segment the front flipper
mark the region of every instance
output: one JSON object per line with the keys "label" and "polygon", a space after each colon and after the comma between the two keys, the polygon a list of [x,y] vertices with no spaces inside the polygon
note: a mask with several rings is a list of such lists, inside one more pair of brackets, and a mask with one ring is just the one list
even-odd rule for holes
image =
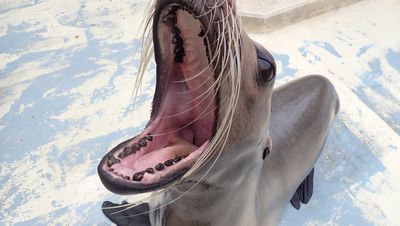
{"label": "front flipper", "polygon": [[314,171],[314,167],[311,172],[309,174],[300,185],[294,194],[291,200],[290,201],[292,205],[295,209],[300,209],[301,203],[306,204],[308,203],[312,196],[313,192],[313,183]]}
{"label": "front flipper", "polygon": [[125,207],[114,208],[112,207],[117,207],[122,205],[126,205],[128,203],[124,202],[121,205],[112,203],[112,202],[107,201],[103,203],[102,208],[104,215],[111,220],[111,221],[119,226],[126,226],[130,225],[137,226],[151,226],[148,213],[149,209],[149,208],[148,204],[142,204],[133,208],[119,212],[121,213],[113,214],[124,209]]}

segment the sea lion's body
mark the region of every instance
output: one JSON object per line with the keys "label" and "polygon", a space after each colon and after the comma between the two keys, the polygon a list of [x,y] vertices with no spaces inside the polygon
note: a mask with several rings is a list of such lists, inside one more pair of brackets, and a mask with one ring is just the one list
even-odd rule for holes
{"label": "sea lion's body", "polygon": [[[234,226],[273,225],[277,223],[286,205],[292,200],[292,205],[298,208],[301,202],[306,204],[312,193],[312,175],[314,166],[321,152],[330,127],[339,108],[338,96],[332,84],[326,79],[320,76],[306,76],[273,90],[273,80],[259,81],[260,71],[260,63],[267,66],[275,75],[276,71],[275,63],[269,53],[249,38],[246,34],[242,33],[240,37],[241,52],[240,61],[242,65],[240,69],[243,75],[240,79],[240,90],[229,133],[225,144],[219,154],[206,163],[196,172],[164,193],[149,202],[149,214],[146,207],[141,206],[112,215],[113,209],[105,209],[106,215],[119,225],[153,225],[161,226],[230,225]],[[232,92],[227,81],[218,88],[219,101],[218,105],[219,115],[226,115],[229,107],[227,101]],[[156,14],[155,24],[161,23]],[[228,7],[232,7],[231,2],[227,1]],[[105,207],[114,206],[108,202]]]}
{"label": "sea lion's body", "polygon": [[307,176],[313,168],[323,148],[330,128],[339,109],[339,100],[336,92],[333,86],[326,78],[319,76],[309,76],[297,80],[276,89],[273,94],[271,112],[270,131],[273,147],[270,155],[264,162],[260,180],[259,197],[266,204],[260,205],[262,209],[260,212],[264,213],[261,218],[263,219],[259,225],[272,225],[278,221],[284,208],[300,184]]}
{"label": "sea lion's body", "polygon": [[[273,147],[269,156],[263,161],[261,151],[263,147],[249,146],[253,142],[243,142],[239,145],[228,147],[240,156],[221,158],[219,164],[224,171],[219,175],[217,180],[222,182],[217,185],[199,184],[191,192],[166,207],[149,214],[153,225],[202,225],[275,225],[280,218],[284,209],[288,204],[294,193],[313,168],[316,161],[321,152],[330,127],[339,107],[338,98],[334,88],[328,80],[320,76],[308,76],[292,82],[276,89],[272,96],[270,131]],[[175,198],[182,194],[176,190],[164,195],[166,197]],[[248,149],[253,149],[260,154],[249,157],[238,153],[253,152]],[[149,206],[156,208],[157,202]]]}
{"label": "sea lion's body", "polygon": [[[192,191],[165,207],[157,209],[160,203],[165,203],[181,195],[177,190],[164,194],[164,200],[154,200],[149,206],[156,210],[149,213],[149,225],[271,225],[275,225],[298,187],[311,171],[321,152],[330,127],[339,108],[338,97],[333,86],[326,78],[319,76],[306,76],[278,88],[274,90],[272,97],[270,131],[273,147],[270,154],[263,161],[261,147],[249,146],[245,143],[232,148],[236,151],[244,153],[252,149],[260,154],[252,157],[246,156],[242,159],[238,158],[233,159],[229,157],[219,159],[224,164],[219,164],[224,170],[217,178],[224,178],[217,188],[203,183],[198,184]],[[142,210],[133,210],[126,214],[139,214]],[[182,191],[187,191],[190,183]],[[239,165],[240,160],[243,164]]]}

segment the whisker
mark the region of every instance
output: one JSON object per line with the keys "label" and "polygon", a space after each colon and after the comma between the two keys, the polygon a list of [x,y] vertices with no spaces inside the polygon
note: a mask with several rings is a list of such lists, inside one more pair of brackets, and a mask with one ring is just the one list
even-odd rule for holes
{"label": "whisker", "polygon": [[[195,79],[208,69],[209,66],[210,68],[213,64],[215,59],[216,60],[219,60],[219,54],[213,54],[215,55],[211,58],[210,62],[202,71],[195,75],[190,78],[181,80],[180,81],[176,81],[174,82],[181,83],[188,82],[193,80]],[[213,44],[214,44],[218,41],[219,42],[221,42],[218,46],[217,44],[217,49],[221,49],[220,48],[224,42],[223,42],[224,41],[219,39],[226,34],[224,32],[223,33],[222,31],[219,36]],[[210,51],[210,44],[208,39],[207,38],[208,46],[208,47]],[[216,67],[214,67],[212,73],[214,73],[216,69]],[[219,64],[218,63],[217,61],[215,65]]]}
{"label": "whisker", "polygon": [[[159,136],[163,136],[171,134],[173,134],[182,130],[190,126],[194,123],[199,120],[199,119],[207,110],[211,105],[212,103],[213,105],[213,101],[211,101],[207,106],[195,119],[188,123],[186,125],[179,128],[175,130],[163,133],[156,134],[152,134],[152,136],[156,137]],[[213,99],[217,96],[215,94]]]}
{"label": "whisker", "polygon": [[[174,117],[178,116],[183,115],[191,111],[199,106],[205,101],[206,101],[207,97],[209,97],[209,95],[213,93],[209,92],[208,92],[207,96],[200,101],[196,105],[192,106],[186,110],[177,114],[165,116],[161,116],[160,118],[165,119]],[[191,103],[190,101],[189,103]],[[187,102],[186,104],[188,104]]]}
{"label": "whisker", "polygon": [[[207,79],[198,86],[190,89],[190,90],[180,92],[176,92],[176,94],[181,95],[188,94],[193,92],[201,88],[202,87],[208,82],[212,79],[212,76],[208,76]],[[214,68],[213,70],[215,70]]]}
{"label": "whisker", "polygon": [[[149,200],[155,196],[172,190],[173,187],[185,181],[205,166],[209,166],[203,175],[198,175],[202,178],[181,195],[143,214],[150,213],[166,206],[178,200],[191,191],[209,174],[222,154],[222,152],[228,141],[239,99],[239,95],[241,86],[241,48],[240,44],[241,32],[241,26],[240,21],[235,16],[236,11],[229,4],[227,0],[218,0],[207,9],[208,5],[203,5],[201,9],[203,13],[199,14],[198,18],[207,15],[209,19],[206,34],[212,31],[214,25],[216,25],[218,36],[213,40],[207,40],[210,52],[210,61],[209,66],[215,65],[213,72],[216,78],[211,87],[196,98],[202,102],[213,93],[212,89],[220,89],[222,85],[226,86],[229,95],[225,102],[218,108],[224,111],[224,115],[220,117],[218,127],[213,138],[207,146],[203,153],[188,172],[181,178],[172,183],[162,190],[152,194],[147,200]],[[142,23],[143,27],[141,41],[141,61],[138,70],[133,91],[134,102],[142,88],[143,78],[146,73],[152,57],[154,48],[152,41],[152,21],[154,17],[155,9],[155,0],[150,2],[147,16]],[[174,133],[189,126],[212,111],[215,111],[215,107],[210,107],[213,102],[210,102],[206,108],[194,120],[178,130],[167,133],[167,134]],[[127,208],[124,210],[117,211],[114,214],[122,212],[141,204],[124,205],[118,208]],[[217,93],[216,91],[213,96],[213,100],[215,100]],[[159,136],[166,134],[155,134]],[[130,216],[139,216],[140,214]]]}

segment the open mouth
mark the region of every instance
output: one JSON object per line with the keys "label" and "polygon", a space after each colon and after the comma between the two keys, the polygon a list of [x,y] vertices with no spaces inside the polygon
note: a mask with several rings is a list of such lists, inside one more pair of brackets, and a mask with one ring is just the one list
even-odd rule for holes
{"label": "open mouth", "polygon": [[157,61],[157,77],[156,92],[154,97],[152,115],[148,124],[142,133],[133,138],[122,143],[110,151],[102,160],[98,168],[99,175],[104,185],[112,192],[122,194],[142,193],[162,188],[178,180],[190,169],[203,153],[214,135],[217,121],[217,104],[216,91],[213,85],[215,81],[213,67],[210,63],[209,48],[209,41],[205,27],[197,17],[188,7],[174,3],[169,3],[155,12],[153,31],[156,63]]}

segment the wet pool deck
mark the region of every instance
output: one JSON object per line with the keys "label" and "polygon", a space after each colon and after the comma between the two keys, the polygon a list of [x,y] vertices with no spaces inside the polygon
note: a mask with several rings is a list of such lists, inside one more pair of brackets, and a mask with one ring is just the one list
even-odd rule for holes
{"label": "wet pool deck", "polygon": [[[107,150],[141,130],[148,118],[154,85],[154,64],[150,65],[138,106],[132,106],[131,98],[133,81],[138,64],[138,56],[133,55],[140,43],[135,37],[143,13],[144,1],[67,1],[62,4],[55,0],[42,1],[14,1],[0,4],[0,204],[0,225],[110,225],[99,210],[103,200],[121,201],[123,198],[111,194],[101,185],[96,172],[97,163]],[[400,33],[399,0],[376,1],[366,0],[266,34],[252,33],[252,37],[273,52],[278,64],[277,85],[308,74],[322,74],[333,81],[341,98],[341,110],[331,132],[324,151],[316,167],[314,196],[308,205],[296,212],[289,206],[280,225],[400,225],[400,164]]]}

